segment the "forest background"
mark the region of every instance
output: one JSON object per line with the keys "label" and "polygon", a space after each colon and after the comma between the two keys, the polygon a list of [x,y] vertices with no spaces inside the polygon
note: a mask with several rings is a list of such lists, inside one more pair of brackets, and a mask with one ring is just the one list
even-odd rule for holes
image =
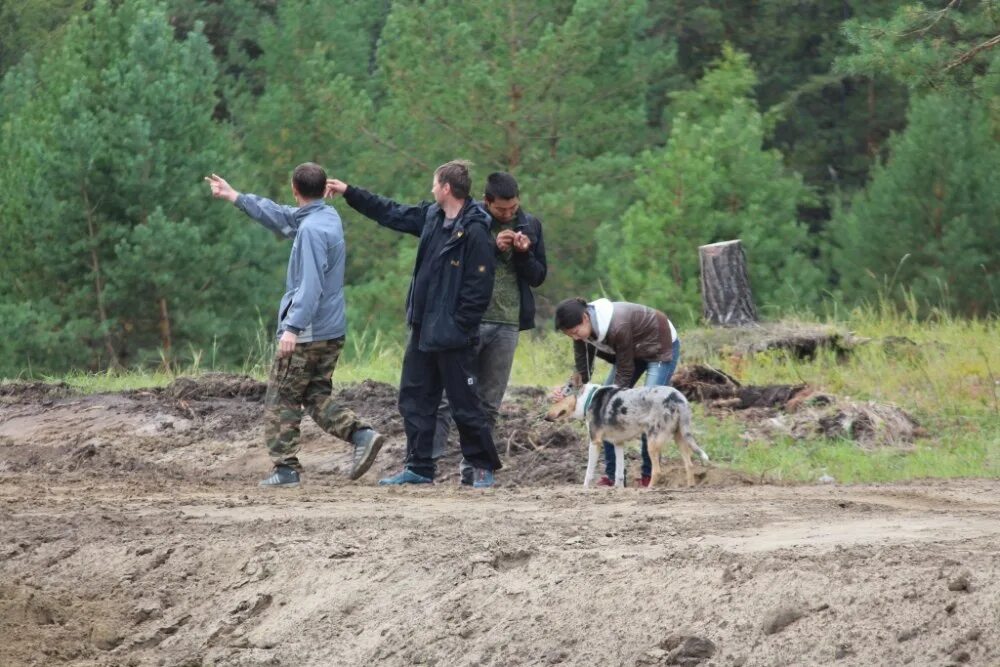
{"label": "forest background", "polygon": [[[213,367],[237,366],[269,344],[289,248],[234,209],[210,198],[202,177],[219,172],[237,188],[290,203],[289,174],[297,162],[317,161],[336,177],[407,203],[428,198],[433,167],[455,157],[473,160],[475,194],[491,170],[511,170],[522,184],[522,205],[543,220],[550,273],[539,293],[539,322],[547,329],[554,304],[568,296],[620,298],[659,307],[682,326],[700,319],[697,245],[740,237],[747,250],[755,298],[765,317],[807,313],[829,317],[865,301],[895,302],[918,317],[993,318],[1000,307],[1000,2],[721,1],[503,0],[497,2],[262,0],[0,0],[0,377],[189,363],[210,354]],[[414,239],[383,230],[336,200],[348,236],[348,318],[354,339],[403,338],[403,302],[415,251]]]}

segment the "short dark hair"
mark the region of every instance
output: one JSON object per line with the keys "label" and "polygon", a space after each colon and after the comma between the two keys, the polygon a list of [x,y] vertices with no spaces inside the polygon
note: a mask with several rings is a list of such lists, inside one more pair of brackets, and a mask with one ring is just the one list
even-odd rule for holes
{"label": "short dark hair", "polygon": [[494,172],[487,177],[484,195],[486,201],[492,202],[497,199],[508,200],[519,197],[519,188],[516,179],[510,174],[506,172]]}
{"label": "short dark hair", "polygon": [[301,196],[313,199],[322,198],[326,188],[327,175],[323,168],[314,163],[308,162],[299,165],[294,169],[292,179],[293,184]]}
{"label": "short dark hair", "polygon": [[584,299],[576,297],[564,300],[557,305],[555,312],[555,330],[562,331],[578,326],[583,320],[583,315],[587,312],[588,304]]}
{"label": "short dark hair", "polygon": [[463,200],[468,198],[471,191],[471,179],[469,167],[473,166],[471,162],[463,160],[452,160],[438,167],[434,173],[440,185],[449,184],[452,196],[458,199]]}

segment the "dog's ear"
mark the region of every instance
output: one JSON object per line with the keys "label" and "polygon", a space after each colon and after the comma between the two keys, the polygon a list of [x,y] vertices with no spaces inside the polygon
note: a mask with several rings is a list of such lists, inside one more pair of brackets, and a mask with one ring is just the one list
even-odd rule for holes
{"label": "dog's ear", "polygon": [[574,390],[577,390],[583,386],[583,382],[582,373],[576,372],[570,376],[567,386],[568,387]]}

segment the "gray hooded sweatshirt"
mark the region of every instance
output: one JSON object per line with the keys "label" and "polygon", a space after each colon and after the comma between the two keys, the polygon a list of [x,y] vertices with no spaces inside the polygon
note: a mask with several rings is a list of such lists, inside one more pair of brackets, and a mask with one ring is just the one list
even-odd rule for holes
{"label": "gray hooded sweatshirt", "polygon": [[234,203],[236,207],[276,234],[293,240],[286,276],[286,291],[281,301],[278,314],[278,336],[284,330],[297,334],[299,343],[328,340],[344,337],[346,333],[344,282],[346,255],[342,222],[336,210],[318,199],[301,207],[282,206],[268,199],[250,194],[241,194]]}

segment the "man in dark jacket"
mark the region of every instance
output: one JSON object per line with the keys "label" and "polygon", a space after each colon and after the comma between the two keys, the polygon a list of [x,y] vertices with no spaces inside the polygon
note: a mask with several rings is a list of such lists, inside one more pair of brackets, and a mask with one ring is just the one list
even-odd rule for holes
{"label": "man in dark jacket", "polygon": [[478,393],[476,346],[478,342],[479,326],[492,297],[495,270],[494,243],[489,231],[490,217],[483,208],[469,198],[471,183],[467,162],[451,161],[435,170],[432,191],[435,202],[406,206],[335,179],[328,180],[327,196],[342,194],[351,207],[385,227],[420,237],[407,303],[407,321],[411,331],[404,357],[400,383],[399,406],[407,437],[407,452],[403,472],[379,481],[385,485],[432,483],[436,470],[433,448],[437,409],[443,392],[448,396],[459,432],[463,456],[474,468],[474,487],[482,488],[494,485],[494,471],[502,468]]}
{"label": "man in dark jacket", "polygon": [[[479,329],[479,342],[476,348],[479,371],[479,393],[491,427],[495,429],[501,403],[509,380],[520,330],[534,328],[535,308],[532,289],[541,285],[546,277],[547,269],[541,222],[520,208],[520,191],[516,180],[510,173],[496,172],[487,177],[483,205],[492,218],[490,231],[495,244],[496,268],[492,297]],[[446,451],[452,418],[447,399],[443,399],[438,412],[433,457],[438,460]],[[460,465],[461,484],[473,485],[473,467],[463,459]]]}

